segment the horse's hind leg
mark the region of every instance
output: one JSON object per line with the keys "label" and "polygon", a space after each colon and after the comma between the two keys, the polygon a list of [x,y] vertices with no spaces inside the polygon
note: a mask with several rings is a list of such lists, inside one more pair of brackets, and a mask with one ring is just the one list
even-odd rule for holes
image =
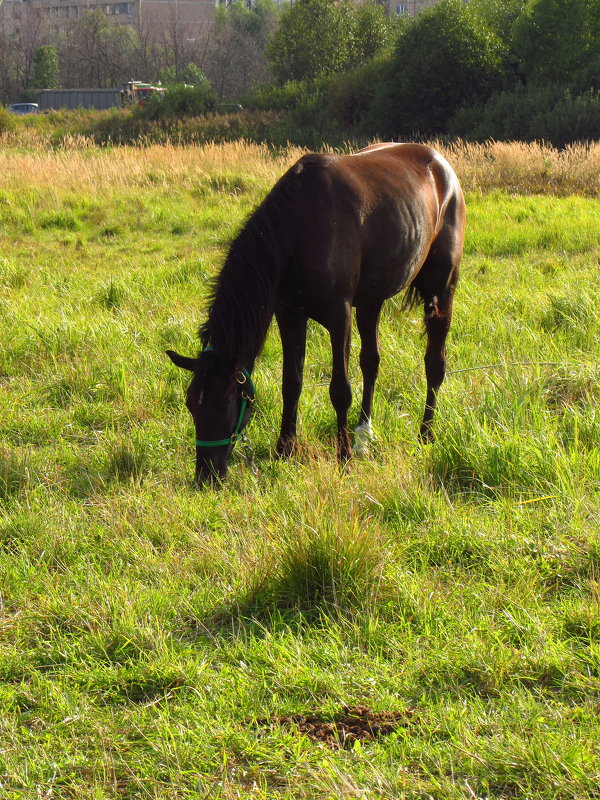
{"label": "horse's hind leg", "polygon": [[306,344],[307,318],[289,309],[278,309],[276,316],[282,342],[283,356],[283,369],[282,386],[283,408],[281,430],[276,449],[279,456],[291,456],[296,449],[296,431],[298,404],[302,386]]}
{"label": "horse's hind leg", "polygon": [[445,377],[446,356],[445,344],[451,321],[454,292],[458,280],[460,263],[464,239],[465,210],[462,195],[456,190],[446,206],[443,227],[430,249],[428,256],[413,284],[424,301],[424,318],[427,335],[427,345],[425,357],[425,367],[427,383],[427,393],[424,414],[419,436],[423,442],[431,442],[433,438],[432,426],[436,402],[437,393]]}
{"label": "horse's hind leg", "polygon": [[357,307],[356,312],[357,326],[361,339],[360,365],[363,377],[363,393],[358,426],[355,431],[355,439],[354,452],[361,456],[366,453],[368,442],[372,437],[371,419],[374,390],[379,368],[380,359],[378,337],[378,325],[382,304],[380,302],[370,305],[361,305]]}
{"label": "horse's hind leg", "polygon": [[351,447],[348,429],[348,413],[351,402],[351,389],[348,377],[348,365],[350,344],[352,313],[351,303],[344,303],[343,307],[336,312],[327,326],[330,334],[332,350],[332,376],[330,384],[330,398],[336,412],[338,428],[338,460],[342,463],[348,461],[351,455]]}
{"label": "horse's hind leg", "polygon": [[433,441],[434,437],[432,428],[437,396],[438,391],[445,377],[446,357],[445,344],[451,321],[453,298],[458,272],[455,270],[451,273],[449,283],[435,293],[431,290],[422,292],[424,300],[424,318],[427,336],[427,345],[425,357],[425,366],[427,385],[427,393],[423,419],[420,430],[420,439],[426,443]]}

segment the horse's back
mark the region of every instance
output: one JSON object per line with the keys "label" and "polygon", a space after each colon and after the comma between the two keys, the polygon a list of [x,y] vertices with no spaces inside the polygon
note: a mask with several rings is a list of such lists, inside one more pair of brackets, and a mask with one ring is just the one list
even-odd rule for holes
{"label": "horse's back", "polygon": [[416,191],[427,192],[431,187],[431,177],[433,179],[437,195],[442,206],[452,197],[456,197],[462,200],[462,194],[457,176],[449,163],[443,155],[430,146],[417,143],[381,143],[367,147],[347,157],[354,161],[350,163],[366,164],[365,172],[369,171],[374,164],[383,164],[393,173],[406,175],[408,172],[415,176],[414,187]]}
{"label": "horse's back", "polygon": [[324,154],[306,154],[284,175],[282,188],[293,201],[296,265],[293,272],[303,285],[302,293],[306,297],[312,286],[325,296],[345,297],[353,303],[392,296],[411,283],[425,262],[434,241],[444,230],[454,252],[462,247],[461,227],[464,223],[464,203],[457,178],[447,161],[434,149],[424,144],[375,144],[352,155]]}
{"label": "horse's back", "polygon": [[362,222],[374,208],[382,205],[414,208],[424,204],[435,214],[437,227],[446,207],[453,201],[456,207],[465,206],[460,185],[452,167],[440,153],[429,146],[416,143],[382,143],[372,145],[352,154],[344,155],[310,153],[305,155],[292,167],[287,176],[301,185],[300,201],[309,201],[309,210],[323,205],[323,211],[341,209],[350,217],[354,211]]}

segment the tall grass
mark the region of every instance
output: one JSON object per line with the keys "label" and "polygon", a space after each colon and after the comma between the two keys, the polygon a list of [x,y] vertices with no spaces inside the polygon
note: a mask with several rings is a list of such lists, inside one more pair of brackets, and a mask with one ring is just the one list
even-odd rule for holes
{"label": "tall grass", "polygon": [[458,173],[465,188],[469,191],[481,191],[500,190],[523,195],[538,194],[570,195],[575,194],[597,196],[600,191],[600,143],[574,144],[559,150],[544,143],[497,142],[493,141],[481,145],[458,141],[441,146]]}
{"label": "tall grass", "polygon": [[[193,428],[184,401],[186,379],[163,355],[167,347],[194,354],[209,284],[244,217],[299,153],[243,144],[99,149],[80,139],[58,148],[0,149],[0,787],[1,798],[318,798],[596,798],[600,781],[598,742],[600,555],[600,463],[598,274],[597,150],[447,145],[468,192],[468,234],[448,350],[449,374],[441,390],[434,445],[422,448],[416,440],[425,392],[421,314],[402,311],[397,299],[387,303],[381,322],[382,363],[373,412],[376,438],[369,457],[340,472],[335,461],[335,425],[328,395],[329,339],[318,325],[310,325],[298,458],[286,463],[272,458],[280,414],[281,346],[272,331],[254,371],[259,407],[248,429],[251,446],[236,450],[225,487],[198,492],[193,485]],[[403,713],[393,734],[333,750],[289,724],[263,724],[303,715],[333,720],[344,706]],[[360,373],[355,345],[352,350],[353,416],[358,412]]]}
{"label": "tall grass", "polygon": [[[108,185],[118,187],[124,183],[141,186],[196,183],[204,171],[207,181],[214,172],[220,180],[240,180],[242,176],[251,181],[272,180],[304,152],[298,147],[274,148],[267,144],[253,144],[242,139],[222,144],[209,142],[182,146],[176,140],[159,144],[144,142],[140,145],[105,149],[99,148],[90,137],[66,135],[54,153],[47,151],[51,143],[34,137],[22,150],[23,130],[18,133],[0,133],[0,164],[8,184],[14,174],[17,181],[25,180],[27,185],[34,185],[40,180],[47,185],[51,172],[61,189],[93,184],[97,175],[101,187]],[[458,173],[464,190],[486,192],[496,190],[519,194],[548,194],[561,195],[578,194],[597,196],[600,191],[600,143],[570,145],[560,150],[544,143],[496,142],[477,144],[456,140],[451,142],[433,142],[434,146],[444,152]],[[358,144],[350,144],[344,149],[357,149]]]}

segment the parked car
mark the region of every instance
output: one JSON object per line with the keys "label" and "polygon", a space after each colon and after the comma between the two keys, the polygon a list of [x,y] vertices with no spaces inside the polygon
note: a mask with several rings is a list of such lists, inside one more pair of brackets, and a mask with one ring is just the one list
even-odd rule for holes
{"label": "parked car", "polygon": [[23,115],[23,114],[38,113],[38,104],[30,102],[23,102],[21,103],[14,103],[9,106],[9,111],[13,113]]}

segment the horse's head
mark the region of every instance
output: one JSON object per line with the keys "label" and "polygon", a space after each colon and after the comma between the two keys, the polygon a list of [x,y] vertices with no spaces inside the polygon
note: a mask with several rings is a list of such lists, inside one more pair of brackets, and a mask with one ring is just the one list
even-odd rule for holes
{"label": "horse's head", "polygon": [[196,480],[199,484],[224,478],[227,470],[227,464],[237,438],[250,419],[254,397],[254,389],[250,376],[243,367],[222,357],[211,348],[202,352],[198,358],[186,357],[170,350],[166,353],[176,366],[192,371],[193,376],[187,391],[186,404],[194,420],[196,435]]}

